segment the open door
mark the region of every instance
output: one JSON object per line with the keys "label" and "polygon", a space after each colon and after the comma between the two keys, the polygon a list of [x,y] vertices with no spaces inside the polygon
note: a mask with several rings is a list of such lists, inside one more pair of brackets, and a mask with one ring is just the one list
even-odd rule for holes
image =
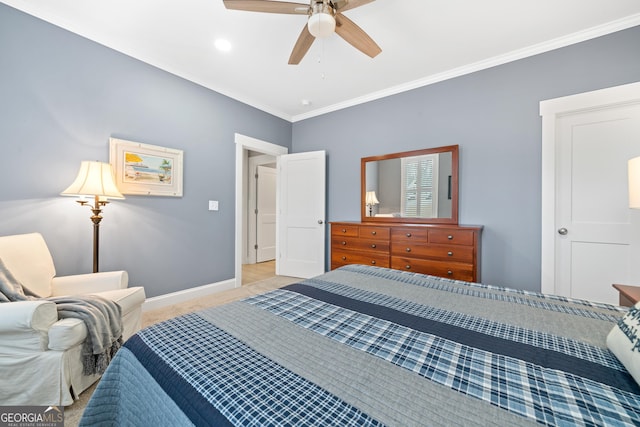
{"label": "open door", "polygon": [[325,263],[325,189],[326,155],[325,151],[310,152],[282,155],[278,157],[278,198],[277,203],[278,217],[277,221],[278,255],[276,266],[276,274],[304,278],[312,277],[324,273]]}

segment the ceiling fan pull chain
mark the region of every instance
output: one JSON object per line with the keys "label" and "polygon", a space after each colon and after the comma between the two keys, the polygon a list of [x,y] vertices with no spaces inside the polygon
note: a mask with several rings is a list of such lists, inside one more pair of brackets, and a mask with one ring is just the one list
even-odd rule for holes
{"label": "ceiling fan pull chain", "polygon": [[325,80],[326,74],[325,76],[324,66],[325,46],[325,41],[324,39],[320,39],[321,46],[320,51],[320,53],[318,57],[318,63],[320,66],[320,76],[321,80]]}

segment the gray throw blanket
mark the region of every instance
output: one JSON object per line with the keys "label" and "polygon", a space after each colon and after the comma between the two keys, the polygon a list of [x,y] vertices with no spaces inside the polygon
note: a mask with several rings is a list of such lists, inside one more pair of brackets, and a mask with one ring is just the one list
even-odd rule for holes
{"label": "gray throw blanket", "polygon": [[87,330],[87,337],[84,342],[82,351],[83,359],[83,371],[84,375],[102,374],[105,370],[115,354],[123,344],[122,333],[123,328],[121,314],[121,307],[116,303],[96,295],[73,295],[75,296],[51,297],[45,299],[56,303],[59,318],[76,318],[81,320],[85,323]]}
{"label": "gray throw blanket", "polygon": [[38,299],[38,296],[32,293],[22,286],[22,285],[13,275],[8,269],[0,257],[0,302],[11,302]]}
{"label": "gray throw blanket", "polygon": [[87,329],[87,336],[83,344],[82,354],[83,360],[83,371],[84,375],[102,374],[115,354],[123,343],[122,334],[123,328],[121,314],[121,308],[117,303],[96,295],[81,295],[41,298],[31,292],[20,283],[6,267],[0,258],[0,302],[11,302],[42,299],[51,301],[56,303],[59,319],[68,318],[76,318],[83,321]]}

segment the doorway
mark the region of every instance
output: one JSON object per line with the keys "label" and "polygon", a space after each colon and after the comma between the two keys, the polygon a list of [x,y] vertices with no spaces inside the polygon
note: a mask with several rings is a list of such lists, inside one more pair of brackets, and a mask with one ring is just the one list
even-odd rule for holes
{"label": "doorway", "polygon": [[235,274],[235,287],[240,287],[242,283],[243,243],[247,236],[247,196],[248,181],[246,172],[249,164],[249,151],[275,156],[277,160],[276,217],[276,275],[305,278],[325,273],[325,258],[326,155],[326,151],[319,151],[288,154],[287,148],[238,134],[236,134],[236,183]]}
{"label": "doorway", "polygon": [[277,171],[275,165],[276,157],[263,155],[251,157],[254,152],[250,152],[248,175],[249,187],[247,208],[248,228],[247,239],[243,244],[247,247],[242,251],[248,256],[243,260],[243,264],[251,264],[274,260],[276,256],[276,197]]}
{"label": "doorway", "polygon": [[249,166],[247,170],[248,192],[246,199],[247,219],[247,232],[242,243],[244,256],[242,269],[243,273],[242,286],[272,277],[276,275],[275,261],[276,255],[276,188],[277,180],[276,157],[249,150]]}
{"label": "doorway", "polygon": [[[250,243],[252,232],[249,227],[251,216],[249,212],[250,208],[249,189],[251,182],[249,178],[250,165],[250,153],[254,154],[251,158],[262,159],[253,162],[259,163],[263,161],[268,163],[278,156],[289,153],[287,148],[239,134],[235,134],[236,152],[236,201],[235,205],[236,217],[236,235],[235,276],[236,282],[234,287],[240,287],[243,283],[243,265],[247,265],[247,261],[256,259],[256,253]],[[275,272],[277,262],[275,259],[272,264]]]}

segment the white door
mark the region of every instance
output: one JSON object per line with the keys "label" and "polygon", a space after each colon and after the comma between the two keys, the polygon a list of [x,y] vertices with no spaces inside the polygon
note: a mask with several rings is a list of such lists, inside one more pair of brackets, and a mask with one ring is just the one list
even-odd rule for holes
{"label": "white door", "polygon": [[[640,284],[640,213],[628,208],[627,160],[640,155],[640,103],[630,104],[626,102],[615,104],[603,101],[601,105],[594,105],[589,101],[588,109],[580,108],[559,115],[554,119],[554,167],[542,167],[555,175],[555,196],[552,205],[553,227],[543,227],[543,251],[545,234],[547,239],[553,234],[554,256],[553,262],[545,264],[543,252],[543,291],[566,296],[614,304],[618,304],[618,293],[611,287],[613,283]],[[553,276],[553,288],[545,287],[545,277]]]}
{"label": "white door", "polygon": [[279,253],[276,268],[276,274],[296,277],[307,278],[324,273],[325,259],[325,172],[326,156],[325,151],[310,152],[282,155],[278,157],[278,218],[277,223],[278,249]]}
{"label": "white door", "polygon": [[276,183],[277,173],[276,169],[264,166],[257,166],[256,217],[256,258],[258,263],[275,259],[276,251]]}

